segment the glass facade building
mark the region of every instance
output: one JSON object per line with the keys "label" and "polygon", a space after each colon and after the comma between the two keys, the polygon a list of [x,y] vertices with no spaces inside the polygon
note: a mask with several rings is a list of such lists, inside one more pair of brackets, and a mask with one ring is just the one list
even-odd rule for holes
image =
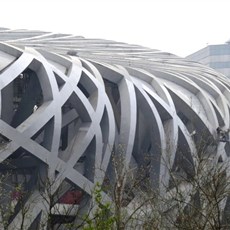
{"label": "glass facade building", "polygon": [[212,45],[210,45],[186,57],[186,58],[190,60],[199,62],[210,67],[227,76],[228,77],[230,77],[230,42],[229,40],[226,44]]}

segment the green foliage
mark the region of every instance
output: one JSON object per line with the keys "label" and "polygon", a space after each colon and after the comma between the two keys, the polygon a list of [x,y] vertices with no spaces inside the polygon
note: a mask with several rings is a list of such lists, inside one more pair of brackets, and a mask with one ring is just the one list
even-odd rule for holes
{"label": "green foliage", "polygon": [[93,191],[93,201],[94,201],[97,208],[96,209],[94,213],[92,218],[91,219],[88,215],[85,219],[86,224],[83,228],[83,230],[109,230],[113,229],[113,226],[115,222],[115,218],[111,213],[111,203],[109,202],[103,202],[102,195],[102,189],[100,184],[98,183],[96,183],[96,185]]}

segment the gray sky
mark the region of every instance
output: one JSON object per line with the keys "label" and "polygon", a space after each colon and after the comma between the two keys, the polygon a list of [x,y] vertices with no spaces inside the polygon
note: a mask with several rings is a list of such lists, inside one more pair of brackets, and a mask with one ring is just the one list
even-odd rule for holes
{"label": "gray sky", "polygon": [[68,33],[79,35],[89,38],[101,38],[141,45],[173,53],[183,57],[204,47],[208,44],[215,44],[224,43],[230,39],[229,27],[230,21],[230,0],[1,0],[0,26],[15,29],[37,29],[46,31]]}

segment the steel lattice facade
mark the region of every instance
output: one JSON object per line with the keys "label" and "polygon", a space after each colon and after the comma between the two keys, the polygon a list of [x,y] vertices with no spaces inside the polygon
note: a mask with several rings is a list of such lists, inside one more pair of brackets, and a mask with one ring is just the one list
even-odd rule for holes
{"label": "steel lattice facade", "polygon": [[[37,178],[48,166],[48,172],[51,177],[59,174],[67,190],[72,186],[83,194],[90,195],[96,181],[102,182],[109,166],[113,146],[122,145],[125,162],[139,167],[145,165],[144,156],[155,156],[146,163],[152,165],[149,176],[153,182],[151,186],[160,188],[162,184],[167,185],[170,179],[166,168],[162,162],[162,157],[170,155],[171,163],[175,165],[176,156],[185,153],[192,159],[203,136],[207,139],[210,151],[214,153],[217,159],[227,160],[229,153],[229,142],[220,142],[216,144],[218,138],[216,130],[218,126],[228,130],[230,126],[230,82],[226,77],[205,66],[175,56],[171,54],[143,47],[110,41],[95,39],[91,39],[65,34],[58,34],[35,31],[0,29],[0,91],[1,111],[0,128],[2,148],[0,154],[2,163],[9,160],[14,167],[20,169],[15,177],[11,179],[11,187],[7,190],[12,193],[13,189],[20,181],[33,191],[31,195],[27,197],[25,202],[31,202],[38,193],[35,186]],[[36,218],[42,216],[39,203],[30,209],[33,217],[29,221],[28,226],[33,225]],[[8,227],[15,226],[21,217],[17,212]],[[180,168],[187,167],[186,163]],[[4,164],[0,167],[4,170]]]}

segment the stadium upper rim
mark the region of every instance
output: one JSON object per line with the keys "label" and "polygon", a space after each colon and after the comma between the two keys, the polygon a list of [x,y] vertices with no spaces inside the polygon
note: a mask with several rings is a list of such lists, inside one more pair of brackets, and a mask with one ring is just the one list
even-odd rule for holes
{"label": "stadium upper rim", "polygon": [[0,42],[9,44],[24,50],[26,46],[38,50],[42,50],[66,56],[77,56],[81,58],[97,61],[114,65],[122,65],[122,66],[142,68],[148,71],[151,63],[151,69],[162,68],[166,68],[182,70],[187,70],[187,67],[191,68],[197,71],[207,72],[208,71],[213,72],[213,70],[198,63],[181,58],[173,54],[155,49],[145,47],[138,45],[134,45],[110,40],[98,39],[88,39],[81,36],[60,33],[46,32],[37,30],[15,29],[0,28]]}

